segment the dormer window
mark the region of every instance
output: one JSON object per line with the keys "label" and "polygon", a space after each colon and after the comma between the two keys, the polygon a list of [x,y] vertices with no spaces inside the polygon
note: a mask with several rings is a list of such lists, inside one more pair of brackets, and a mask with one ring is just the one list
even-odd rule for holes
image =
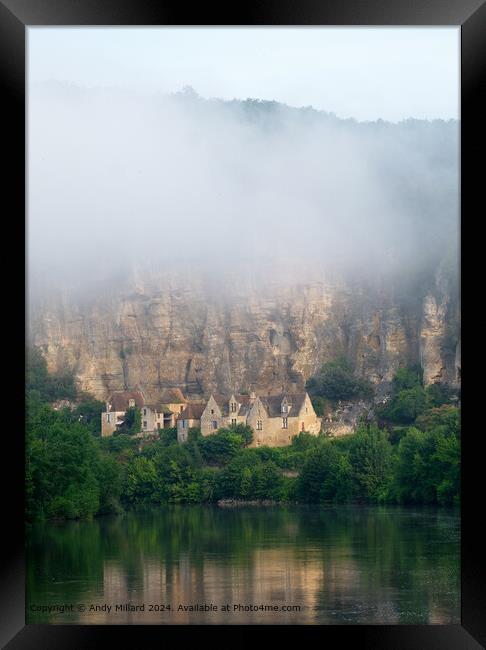
{"label": "dormer window", "polygon": [[288,411],[288,407],[287,403],[283,403],[282,406],[282,413],[287,413]]}
{"label": "dormer window", "polygon": [[135,407],[135,400],[133,399],[129,399],[129,407]]}
{"label": "dormer window", "polygon": [[237,403],[233,402],[230,405],[230,409],[232,413],[235,413],[237,410]]}

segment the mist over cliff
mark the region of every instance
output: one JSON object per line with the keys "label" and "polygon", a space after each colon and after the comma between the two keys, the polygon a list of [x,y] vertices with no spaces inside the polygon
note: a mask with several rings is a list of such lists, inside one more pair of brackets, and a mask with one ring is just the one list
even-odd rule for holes
{"label": "mist over cliff", "polygon": [[114,89],[85,89],[61,83],[33,85],[29,99],[28,242],[29,338],[44,349],[50,368],[73,367],[81,387],[103,397],[112,389],[139,385],[150,395],[171,384],[200,395],[215,390],[301,386],[325,361],[345,353],[357,372],[378,384],[389,381],[399,363],[421,363],[426,381],[460,381],[458,267],[458,123],[454,121],[355,122],[309,108],[292,108],[275,102],[202,99],[190,88],[174,95],[138,95]]}

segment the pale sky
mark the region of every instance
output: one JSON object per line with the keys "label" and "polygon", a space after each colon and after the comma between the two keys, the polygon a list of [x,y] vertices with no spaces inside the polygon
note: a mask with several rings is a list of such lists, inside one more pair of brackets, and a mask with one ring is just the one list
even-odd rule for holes
{"label": "pale sky", "polygon": [[67,82],[86,87],[117,87],[144,93],[173,93],[190,84],[201,97],[273,100],[297,107],[308,106],[334,113],[339,117],[361,120],[443,119],[459,119],[460,31],[459,27],[411,28],[271,27],[227,27],[209,28],[193,27],[129,28],[115,27],[57,28],[29,27],[28,32],[28,84],[53,80]]}

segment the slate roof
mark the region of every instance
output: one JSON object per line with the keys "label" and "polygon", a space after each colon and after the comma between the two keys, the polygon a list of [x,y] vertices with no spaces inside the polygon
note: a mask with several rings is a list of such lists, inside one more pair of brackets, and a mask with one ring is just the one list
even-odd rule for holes
{"label": "slate roof", "polygon": [[305,391],[302,393],[283,393],[278,395],[266,396],[260,396],[260,399],[267,411],[269,417],[282,417],[281,405],[284,398],[286,397],[288,405],[289,405],[288,416],[294,417],[297,416],[304,402],[306,395]]}
{"label": "slate roof", "polygon": [[[231,396],[227,396],[220,394],[214,394],[213,392],[212,396],[220,408],[223,416],[227,416],[231,415],[229,408],[229,401]],[[247,413],[251,405],[251,398],[247,395],[238,395],[238,394],[234,396],[236,400],[240,405],[239,411],[237,413],[233,413],[233,415],[243,415]]]}
{"label": "slate roof", "polygon": [[202,414],[204,410],[206,405],[198,403],[188,403],[183,411],[179,415],[177,419],[179,420],[188,419],[200,420]]}
{"label": "slate roof", "polygon": [[252,404],[249,400],[247,403],[245,403],[241,404],[238,414],[240,416],[246,416],[249,412],[251,408]]}
{"label": "slate roof", "polygon": [[108,400],[108,403],[111,404],[111,411],[125,412],[129,407],[129,400],[134,398],[136,407],[141,408],[145,405],[144,399],[142,393],[139,391],[116,391],[118,392],[113,392]]}

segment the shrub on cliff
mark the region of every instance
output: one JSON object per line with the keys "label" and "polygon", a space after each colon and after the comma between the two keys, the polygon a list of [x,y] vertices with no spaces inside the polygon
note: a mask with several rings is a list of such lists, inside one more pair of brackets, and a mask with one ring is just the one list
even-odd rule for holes
{"label": "shrub on cliff", "polygon": [[343,356],[336,360],[326,363],[316,375],[307,381],[306,387],[311,397],[315,397],[326,398],[334,402],[341,400],[350,400],[364,398],[370,398],[373,394],[373,390],[371,385],[367,380],[360,378],[354,376],[351,366]]}
{"label": "shrub on cliff", "polygon": [[73,373],[66,368],[58,373],[52,374],[48,372],[46,361],[40,349],[35,346],[26,350],[26,388],[27,392],[33,390],[38,391],[42,399],[49,402],[53,402],[59,399],[74,399],[76,396],[76,389]]}

